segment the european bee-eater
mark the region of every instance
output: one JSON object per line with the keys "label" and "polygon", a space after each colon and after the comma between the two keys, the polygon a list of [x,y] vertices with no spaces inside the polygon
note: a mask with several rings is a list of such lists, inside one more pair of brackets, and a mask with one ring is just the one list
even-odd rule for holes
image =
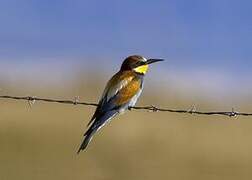
{"label": "european bee-eater", "polygon": [[122,64],[120,69],[109,81],[106,86],[98,105],[96,110],[93,116],[87,126],[91,125],[85,133],[84,135],[84,139],[77,153],[85,149],[91,140],[94,134],[115,116],[123,112],[133,106],[134,106],[142,91],[143,85],[144,76],[148,70],[149,64],[161,61],[164,59],[147,59],[142,56],[137,55],[133,55],[126,58]]}

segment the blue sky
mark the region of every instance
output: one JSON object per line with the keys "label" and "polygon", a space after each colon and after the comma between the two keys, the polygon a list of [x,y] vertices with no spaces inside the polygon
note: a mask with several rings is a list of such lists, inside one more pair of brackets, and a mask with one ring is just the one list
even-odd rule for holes
{"label": "blue sky", "polygon": [[150,57],[164,58],[168,60],[161,68],[168,71],[202,72],[206,71],[222,73],[239,83],[245,78],[251,80],[252,54],[252,18],[252,1],[246,0],[239,1],[235,0],[190,0],[137,0],[120,1],[116,0],[44,0],[0,0],[0,61],[6,65],[10,64],[17,67],[23,64],[34,65],[44,63],[57,65],[57,62],[74,64],[87,66],[94,63],[103,64],[109,64],[113,67],[118,67],[124,57],[130,54],[140,54]]}

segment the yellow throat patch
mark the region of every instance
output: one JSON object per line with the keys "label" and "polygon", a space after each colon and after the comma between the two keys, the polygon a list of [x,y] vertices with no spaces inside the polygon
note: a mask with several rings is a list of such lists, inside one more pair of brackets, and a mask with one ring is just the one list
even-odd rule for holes
{"label": "yellow throat patch", "polygon": [[139,66],[133,69],[134,71],[141,74],[145,74],[146,73],[148,69],[148,65],[141,65],[143,66]]}

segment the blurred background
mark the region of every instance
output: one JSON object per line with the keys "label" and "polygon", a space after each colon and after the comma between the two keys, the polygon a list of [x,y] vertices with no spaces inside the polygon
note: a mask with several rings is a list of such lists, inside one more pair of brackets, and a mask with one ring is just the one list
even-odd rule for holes
{"label": "blurred background", "polygon": [[[145,89],[137,105],[154,105],[168,108],[189,109],[194,105],[198,110],[209,111],[227,111],[233,108],[237,111],[251,112],[252,89],[251,80],[252,54],[251,47],[252,43],[251,1],[219,0],[198,1],[194,0],[119,1],[113,0],[102,1],[94,0],[22,0],[0,0],[0,95],[34,96],[61,99],[73,99],[78,95],[81,101],[97,102],[108,79],[119,70],[121,63],[128,55],[139,54],[149,58],[163,58],[167,61],[152,66],[145,80]],[[132,111],[116,118],[97,134],[86,151],[75,155],[80,143],[87,124],[94,111],[94,107],[64,105],[38,102],[30,109],[27,102],[0,99],[0,180],[53,179],[166,179],[205,179],[252,179],[252,119],[248,117],[234,117],[184,115],[159,112],[155,113],[144,111]]]}

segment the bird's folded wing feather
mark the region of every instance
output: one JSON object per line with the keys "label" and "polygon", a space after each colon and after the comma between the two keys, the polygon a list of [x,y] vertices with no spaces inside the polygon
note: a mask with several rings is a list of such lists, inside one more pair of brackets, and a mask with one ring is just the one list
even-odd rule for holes
{"label": "bird's folded wing feather", "polygon": [[112,77],[108,83],[99,102],[99,104],[93,116],[88,124],[89,126],[95,118],[101,114],[108,111],[116,108],[117,107],[127,103],[139,90],[141,83],[140,79],[136,78],[136,77],[133,73],[129,71],[130,72],[124,71],[126,72],[119,72]]}

